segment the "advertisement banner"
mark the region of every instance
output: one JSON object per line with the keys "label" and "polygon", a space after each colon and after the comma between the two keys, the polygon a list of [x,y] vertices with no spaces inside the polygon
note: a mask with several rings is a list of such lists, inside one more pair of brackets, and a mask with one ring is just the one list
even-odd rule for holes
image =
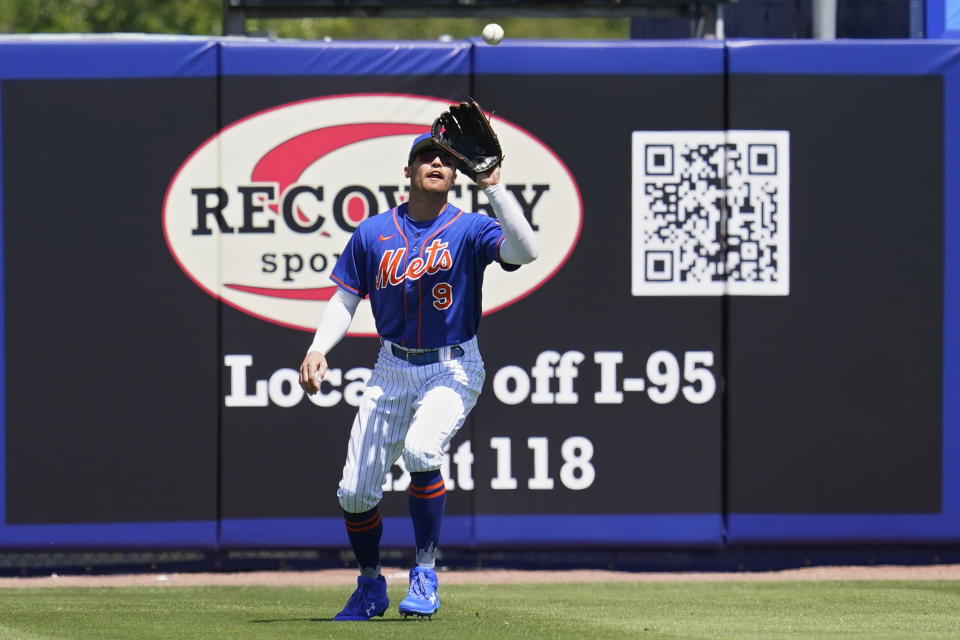
{"label": "advertisement banner", "polygon": [[[731,542],[808,541],[925,541],[960,535],[960,495],[957,482],[956,364],[947,354],[955,340],[956,269],[949,260],[958,209],[950,166],[957,154],[955,102],[960,71],[950,45],[939,43],[898,44],[840,43],[828,48],[790,43],[742,42],[730,46],[730,123],[733,128],[785,129],[791,133],[791,284],[788,298],[730,297],[728,311],[728,535]],[[893,64],[890,55],[898,49],[909,50]]]}
{"label": "advertisement banner", "polygon": [[[350,43],[120,36],[3,39],[0,55],[0,203],[4,337],[0,547],[7,549],[347,547],[337,490],[351,427],[380,346],[368,301],[362,301],[347,335],[329,354],[330,369],[316,396],[299,388],[297,371],[335,286],[330,273],[359,224],[404,202],[410,192],[404,169],[411,143],[449,106],[472,95],[486,109],[505,151],[501,180],[538,237],[539,260],[510,273],[495,263],[486,268],[478,343],[487,374],[480,399],[449,446],[442,468],[448,490],[443,547],[694,546],[812,542],[950,542],[960,528],[960,191],[957,186],[960,86],[955,44],[944,42],[501,42]],[[400,460],[383,479],[384,546],[412,545],[407,471]],[[481,189],[461,175],[450,200],[465,211],[494,214]],[[389,262],[383,277],[408,277]]]}
{"label": "advertisement banner", "polygon": [[1,546],[18,548],[115,547],[175,547],[212,548],[216,545],[218,416],[217,387],[217,304],[192,286],[170,260],[157,222],[164,190],[179,159],[216,131],[216,45],[201,39],[54,38],[8,39],[0,43],[0,134],[2,141],[4,391]]}

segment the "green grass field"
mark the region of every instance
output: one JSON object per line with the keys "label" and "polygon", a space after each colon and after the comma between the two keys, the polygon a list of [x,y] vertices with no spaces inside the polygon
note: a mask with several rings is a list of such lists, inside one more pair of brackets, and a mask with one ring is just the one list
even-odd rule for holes
{"label": "green grass field", "polygon": [[402,585],[390,588],[391,606],[385,617],[369,622],[338,623],[330,620],[346,600],[350,589],[327,587],[285,587],[13,588],[0,590],[0,638],[21,640],[56,639],[207,639],[380,638],[400,639],[534,638],[741,638],[762,639],[785,638],[960,638],[960,581],[848,581],[834,582],[628,583],[533,584],[503,586],[475,585],[441,586],[442,608],[433,620],[401,619],[395,607],[406,592]]}

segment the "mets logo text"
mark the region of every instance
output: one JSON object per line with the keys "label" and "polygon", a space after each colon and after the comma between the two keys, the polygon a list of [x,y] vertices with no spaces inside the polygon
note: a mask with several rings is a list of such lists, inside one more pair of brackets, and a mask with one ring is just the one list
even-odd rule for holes
{"label": "mets logo text", "polygon": [[[348,94],[310,99],[274,107],[234,122],[203,143],[185,160],[168,186],[163,206],[163,230],[171,255],[187,276],[207,293],[248,314],[281,325],[313,332],[325,303],[337,289],[328,276],[351,234],[364,219],[403,203],[409,189],[402,171],[411,142],[449,105],[448,101],[422,96],[390,94]],[[493,267],[487,270],[484,285],[484,313],[494,312],[533,292],[563,266],[577,243],[582,223],[582,205],[578,186],[562,161],[548,146],[511,122],[495,117],[492,121],[506,153],[502,179],[538,235],[540,259],[511,275]],[[378,285],[451,268],[450,252],[437,241],[420,262],[412,260],[404,273],[401,250],[384,257],[379,272]],[[450,194],[451,204],[466,210],[494,215],[481,189],[461,175]],[[363,301],[354,319],[349,335],[376,335],[369,302]]]}
{"label": "mets logo text", "polygon": [[390,285],[397,286],[408,280],[418,280],[425,274],[433,275],[441,271],[449,271],[453,265],[452,257],[448,249],[448,243],[443,242],[439,239],[435,239],[431,244],[425,247],[426,257],[414,257],[404,268],[406,248],[385,251],[380,262],[376,283],[378,289],[386,287]]}

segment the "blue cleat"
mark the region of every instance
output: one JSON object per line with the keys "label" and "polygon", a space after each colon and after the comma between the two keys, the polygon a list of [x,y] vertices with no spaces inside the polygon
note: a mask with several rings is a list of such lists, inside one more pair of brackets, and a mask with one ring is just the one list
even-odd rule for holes
{"label": "blue cleat", "polygon": [[438,586],[438,579],[433,568],[414,567],[410,572],[410,587],[407,595],[401,602],[399,606],[399,614],[405,618],[410,615],[425,617],[431,617],[439,608],[440,604],[437,592]]}
{"label": "blue cleat", "polygon": [[376,578],[370,578],[358,577],[358,586],[346,605],[333,619],[339,621],[366,621],[375,616],[382,616],[389,605],[385,578],[381,575]]}

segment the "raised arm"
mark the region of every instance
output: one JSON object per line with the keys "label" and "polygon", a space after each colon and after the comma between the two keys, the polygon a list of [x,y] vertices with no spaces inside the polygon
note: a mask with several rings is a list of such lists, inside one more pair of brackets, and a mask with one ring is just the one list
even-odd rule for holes
{"label": "raised arm", "polygon": [[500,169],[498,167],[477,177],[477,184],[482,187],[490,202],[497,218],[501,225],[505,238],[500,248],[500,255],[503,260],[511,264],[526,264],[535,260],[540,255],[535,233],[526,219],[519,204],[499,180]]}

